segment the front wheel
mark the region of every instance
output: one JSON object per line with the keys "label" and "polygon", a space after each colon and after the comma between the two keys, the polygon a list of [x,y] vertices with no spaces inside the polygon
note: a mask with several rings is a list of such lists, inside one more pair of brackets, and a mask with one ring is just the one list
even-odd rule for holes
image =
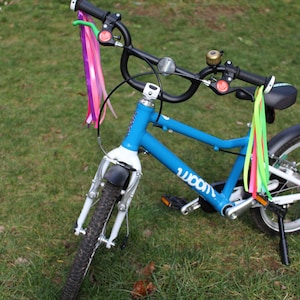
{"label": "front wheel", "polygon": [[63,290],[61,299],[66,300],[76,299],[78,293],[81,285],[86,275],[95,253],[101,242],[100,239],[105,233],[106,226],[111,215],[115,204],[121,193],[122,187],[116,186],[108,182],[104,186],[99,202],[97,204],[88,227],[76,255],[70,272]]}
{"label": "front wheel", "polygon": [[[299,179],[300,179],[300,137],[299,126],[295,127],[296,130],[283,132],[273,139],[273,145],[271,139],[271,144],[269,145],[269,149],[275,149],[275,152],[270,151],[272,155],[270,162],[271,165]],[[262,207],[250,209],[250,214],[252,219],[259,229],[265,233],[272,235],[277,235],[279,231],[278,220],[278,216]],[[286,206],[287,212],[284,222],[285,232],[288,233],[300,233],[300,195],[299,200]],[[288,195],[298,193],[300,194],[300,187],[293,184],[272,174],[270,180],[277,179],[279,182],[277,189],[271,192],[272,196],[277,196]],[[286,134],[290,132],[294,132],[289,135]],[[284,143],[282,143],[283,139],[281,136],[284,137]],[[281,141],[282,145],[279,145]]]}

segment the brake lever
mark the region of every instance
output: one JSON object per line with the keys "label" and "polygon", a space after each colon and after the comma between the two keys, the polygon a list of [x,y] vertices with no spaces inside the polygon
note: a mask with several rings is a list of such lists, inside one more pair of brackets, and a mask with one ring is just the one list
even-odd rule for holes
{"label": "brake lever", "polygon": [[[115,41],[115,38],[120,40],[120,37],[117,37],[113,36],[112,32],[113,26],[109,25],[105,22],[103,25],[103,29],[101,31],[99,30],[98,29],[94,23],[81,20],[77,20],[73,22],[73,26],[76,26],[81,25],[90,27],[100,44],[106,46],[112,46],[123,47],[123,44],[118,41]],[[116,21],[118,21],[120,17],[116,16]]]}
{"label": "brake lever", "polygon": [[115,27],[117,22],[121,21],[121,16],[120,12],[115,14],[108,14],[103,24],[102,29],[97,37],[98,37],[99,42],[104,46],[112,46],[123,47],[123,44],[118,41],[114,39],[120,40],[122,38],[113,36],[112,32]]}
{"label": "brake lever", "polygon": [[230,87],[230,82],[229,82],[223,78],[215,81],[207,80],[201,80],[202,83],[207,86],[217,94],[220,95],[224,95],[239,91],[243,91],[245,94],[249,95],[250,99],[248,100],[254,101],[254,96],[249,92],[242,87]]}
{"label": "brake lever", "polygon": [[96,25],[91,22],[89,22],[81,20],[77,20],[73,22],[73,26],[84,25],[82,26],[87,26],[91,28],[95,36],[98,37],[98,36],[100,32],[96,26]]}

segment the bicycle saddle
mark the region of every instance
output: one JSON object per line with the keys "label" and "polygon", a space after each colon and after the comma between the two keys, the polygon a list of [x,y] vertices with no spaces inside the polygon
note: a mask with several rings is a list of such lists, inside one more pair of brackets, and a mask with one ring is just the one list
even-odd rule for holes
{"label": "bicycle saddle", "polygon": [[[275,83],[272,89],[269,93],[264,95],[265,100],[265,104],[270,108],[282,110],[288,108],[296,102],[297,93],[297,89],[293,86],[287,83],[283,83],[277,82],[279,83]],[[240,99],[247,100],[253,100],[254,95],[256,88],[255,86],[249,86],[251,87],[246,87],[236,92],[236,97]]]}

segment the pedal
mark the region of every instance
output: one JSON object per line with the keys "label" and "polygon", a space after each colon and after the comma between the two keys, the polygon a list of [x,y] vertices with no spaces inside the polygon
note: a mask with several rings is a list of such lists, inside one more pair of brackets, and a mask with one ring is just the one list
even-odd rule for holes
{"label": "pedal", "polygon": [[169,195],[162,195],[161,200],[167,207],[172,208],[176,210],[181,210],[181,208],[185,206],[188,203],[186,199],[181,197]]}

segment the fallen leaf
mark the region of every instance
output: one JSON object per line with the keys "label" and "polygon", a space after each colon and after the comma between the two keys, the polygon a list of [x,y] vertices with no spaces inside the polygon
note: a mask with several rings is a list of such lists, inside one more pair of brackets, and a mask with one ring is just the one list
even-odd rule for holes
{"label": "fallen leaf", "polygon": [[154,283],[147,281],[149,280],[139,280],[134,283],[134,287],[132,292],[131,293],[132,297],[136,299],[149,295],[153,294],[156,290],[156,287],[152,284]]}
{"label": "fallen leaf", "polygon": [[141,272],[142,275],[145,276],[151,276],[153,273],[155,269],[155,265],[153,261],[151,262],[146,266],[145,266]]}

